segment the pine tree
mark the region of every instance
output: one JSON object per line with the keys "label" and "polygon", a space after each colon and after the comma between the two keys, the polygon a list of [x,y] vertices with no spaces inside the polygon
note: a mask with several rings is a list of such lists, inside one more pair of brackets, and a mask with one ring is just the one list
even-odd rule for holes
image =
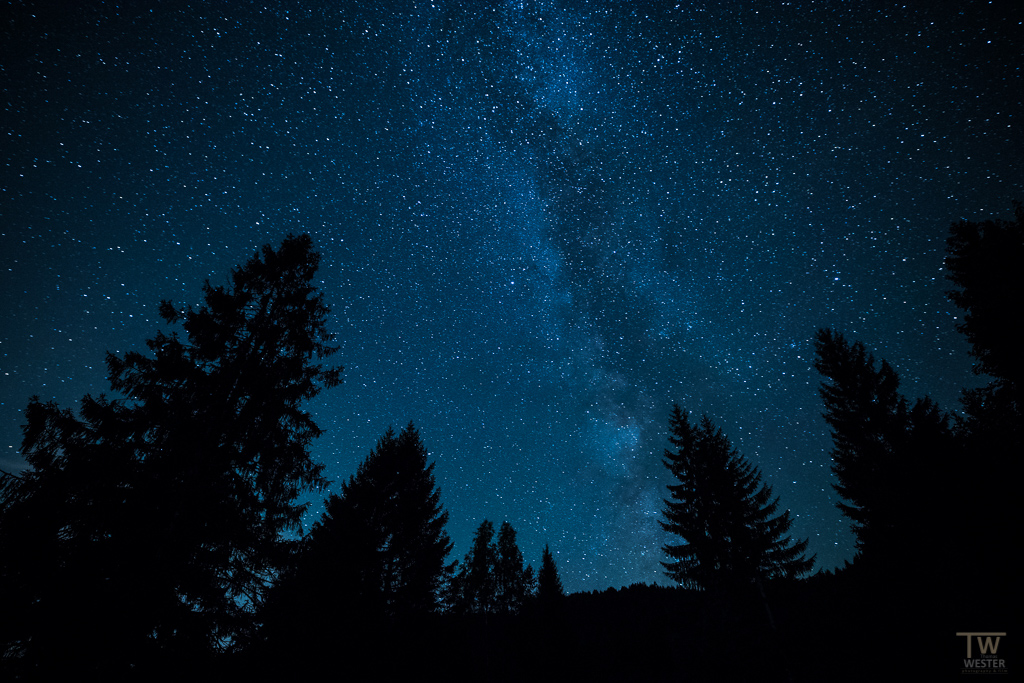
{"label": "pine tree", "polygon": [[542,555],[541,567],[537,579],[537,600],[543,606],[549,606],[561,599],[565,595],[554,559],[548,545],[545,545]]}
{"label": "pine tree", "polygon": [[733,449],[728,440],[705,415],[700,425],[692,425],[677,404],[672,412],[670,441],[676,451],[665,450],[664,463],[678,482],[668,486],[672,498],[665,501],[663,528],[682,539],[683,543],[666,545],[663,549],[670,561],[662,563],[668,576],[687,588],[729,588],[749,584],[760,578],[799,577],[810,571],[815,559],[803,557],[809,541],[795,542],[786,535],[792,523],[788,511],[777,515],[778,498],[772,499],[771,487],[762,482],[760,472]]}
{"label": "pine tree", "polygon": [[[230,288],[205,285],[203,307],[181,311],[164,301],[159,312],[168,324],[181,322],[187,338],[159,333],[147,342],[151,355],[134,352],[107,358],[111,387],[125,398],[84,397],[80,417],[33,399],[27,409],[23,453],[30,466],[16,500],[0,518],[0,556],[17,549],[32,535],[47,548],[27,563],[4,562],[5,581],[14,575],[29,597],[27,649],[37,652],[114,637],[120,653],[138,652],[131,638],[175,648],[223,648],[247,629],[251,616],[291,545],[282,532],[297,528],[305,506],[294,502],[300,492],[323,484],[322,466],[311,461],[308,445],[321,431],[301,404],[340,382],[340,370],[318,363],[335,352],[325,326],[328,310],[312,281],[320,261],[308,236],[288,237],[276,251],[268,246],[232,274]],[[97,614],[106,615],[111,632],[98,627]],[[47,604],[64,613],[62,619],[52,619]],[[32,519],[28,526],[11,521]]]}

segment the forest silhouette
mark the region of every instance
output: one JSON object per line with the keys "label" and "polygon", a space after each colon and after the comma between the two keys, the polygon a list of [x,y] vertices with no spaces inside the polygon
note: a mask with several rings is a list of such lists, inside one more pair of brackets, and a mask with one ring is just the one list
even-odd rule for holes
{"label": "forest silhouette", "polygon": [[231,273],[228,285],[204,285],[204,305],[182,310],[162,301],[159,314],[175,331],[148,340],[149,352],[106,357],[112,396],[84,396],[78,414],[32,397],[25,411],[22,473],[0,472],[0,675],[9,680],[53,680],[85,675],[120,680],[318,675],[327,670],[352,679],[443,676],[460,680],[508,680],[562,676],[608,680],[856,680],[893,674],[928,679],[958,673],[963,659],[961,630],[1006,631],[1014,615],[1010,595],[1011,458],[1021,453],[1020,354],[1014,326],[1024,299],[1021,280],[1011,274],[1024,255],[1024,207],[1016,203],[1015,221],[956,222],[947,241],[948,298],[964,312],[960,325],[986,386],[964,391],[959,413],[948,412],[928,398],[905,398],[894,368],[836,330],[819,330],[814,341],[824,417],[831,431],[834,486],[857,542],[855,557],[845,567],[813,573],[807,540],[789,538],[790,516],[761,473],[736,451],[708,416],[693,421],[682,406],[666,406],[666,467],[674,479],[665,492],[662,527],[675,539],[663,547],[665,573],[677,586],[644,585],[565,595],[549,546],[535,572],[518,547],[513,523],[481,521],[465,558],[453,561],[447,511],[426,448],[414,424],[383,434],[357,471],[327,496],[321,520],[301,534],[302,494],[324,490],[323,465],[312,460],[309,444],[322,433],[303,404],[343,379],[327,324],[329,308],[314,283],[320,258],[308,236],[289,236],[277,248],[268,245]]}

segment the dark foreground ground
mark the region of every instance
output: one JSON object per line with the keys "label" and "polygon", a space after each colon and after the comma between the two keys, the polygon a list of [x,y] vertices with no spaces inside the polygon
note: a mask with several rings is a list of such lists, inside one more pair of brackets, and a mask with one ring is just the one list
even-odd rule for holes
{"label": "dark foreground ground", "polygon": [[815,577],[800,583],[768,586],[741,596],[722,596],[654,586],[637,586],[598,593],[568,595],[560,606],[533,609],[516,618],[440,618],[401,629],[355,629],[300,642],[273,644],[232,664],[235,675],[244,670],[256,678],[301,676],[326,671],[355,680],[417,680],[432,672],[447,680],[479,681],[562,680],[642,681],[791,681],[948,680],[960,677],[967,644],[962,632],[1006,632],[998,651],[1012,673],[1017,670],[1014,646],[1016,612],[998,577],[986,585],[936,585],[933,581],[871,584],[842,573]]}
{"label": "dark foreground ground", "polygon": [[965,632],[1004,633],[997,651],[1012,678],[1024,668],[1017,656],[1019,602],[1008,593],[1008,571],[985,581],[976,576],[958,581],[868,581],[847,571],[728,596],[643,585],[568,596],[557,605],[534,606],[517,617],[435,617],[402,626],[356,623],[340,614],[314,614],[269,642],[259,641],[245,653],[198,658],[167,655],[114,668],[81,661],[51,662],[28,671],[6,665],[0,679],[71,680],[97,676],[105,680],[176,681],[233,680],[273,681],[277,680],[418,681],[436,678],[457,681],[591,680],[600,681],[784,681],[962,680],[966,646]]}

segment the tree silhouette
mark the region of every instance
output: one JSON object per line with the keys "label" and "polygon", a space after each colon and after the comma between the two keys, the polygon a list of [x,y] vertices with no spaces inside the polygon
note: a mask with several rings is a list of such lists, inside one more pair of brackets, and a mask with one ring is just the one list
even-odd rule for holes
{"label": "tree silhouette", "polygon": [[543,606],[550,606],[564,596],[564,592],[554,559],[547,544],[542,553],[541,567],[537,579],[537,600]]}
{"label": "tree silhouette", "polygon": [[[975,223],[962,221],[953,225],[947,241],[946,265],[949,280],[956,286],[946,294],[964,313],[963,322],[957,326],[971,344],[971,353],[977,360],[973,371],[992,377],[989,385],[964,392],[963,403],[969,418],[967,426],[972,451],[987,454],[988,459],[1001,461],[1020,453],[1023,448],[1020,387],[1024,365],[1024,355],[1020,352],[1016,325],[1017,313],[1024,304],[1024,284],[1016,271],[1024,257],[1024,204],[1015,203],[1015,222],[998,220]],[[1009,461],[991,463],[998,468],[1004,468]]]}
{"label": "tree silhouette", "polygon": [[350,567],[345,573],[358,575],[357,585],[342,588],[356,593],[359,604],[375,604],[382,615],[389,617],[436,612],[446,578],[446,560],[452,545],[445,529],[449,515],[443,509],[426,448],[413,424],[409,423],[397,437],[390,428],[379,440],[376,447],[343,486],[340,495],[330,495],[322,520],[310,531],[308,545],[312,547],[335,548],[341,553],[341,561]]}
{"label": "tree silhouette", "polygon": [[488,520],[483,520],[474,535],[473,543],[457,573],[452,580],[450,602],[454,613],[493,613],[514,614],[519,613],[527,599],[533,596],[535,579],[532,567],[523,567],[523,556],[517,544],[515,530],[508,521],[503,522],[495,541],[493,524]]}
{"label": "tree silhouette", "polygon": [[[897,564],[907,557],[909,550],[918,548],[929,532],[916,522],[922,506],[929,507],[928,498],[947,492],[950,482],[946,468],[956,447],[948,417],[928,398],[920,399],[912,405],[899,393],[899,377],[884,360],[876,370],[874,359],[860,342],[851,344],[841,335],[827,329],[817,332],[815,368],[827,379],[819,388],[825,407],[824,415],[833,435],[832,470],[838,480],[833,486],[843,498],[837,505],[853,522],[852,529],[857,539],[858,556],[863,562]],[[943,528],[943,523],[925,526]]]}
{"label": "tree silhouette", "polygon": [[961,221],[952,225],[947,242],[946,268],[949,272],[947,277],[956,287],[946,294],[954,304],[964,311],[963,321],[956,328],[966,336],[972,347],[971,353],[977,360],[975,373],[991,375],[1000,388],[1019,387],[1024,369],[1024,356],[1020,352],[1016,322],[1024,296],[1024,283],[1015,271],[1024,258],[1024,205],[1015,203],[1015,222],[996,220],[977,222]]}
{"label": "tree silhouette", "polygon": [[971,353],[977,361],[974,372],[992,377],[989,385],[964,391],[961,400],[967,417],[958,425],[963,452],[971,456],[967,467],[958,467],[955,476],[956,498],[959,502],[959,537],[972,539],[975,550],[971,555],[974,561],[959,569],[962,576],[975,576],[991,585],[1008,585],[995,579],[1000,572],[1008,581],[1012,561],[1003,526],[995,521],[1015,519],[1016,511],[1013,478],[1006,476],[1024,448],[1024,420],[1022,416],[1021,381],[1024,368],[1017,330],[1018,313],[1024,305],[1024,284],[1016,271],[1024,256],[1024,206],[1018,201],[1015,205],[1015,221],[960,222],[953,224],[947,242],[946,264],[949,279],[956,288],[946,294],[964,313],[963,322],[957,326],[971,344]]}
{"label": "tree silhouette", "polygon": [[526,599],[532,595],[528,591],[528,584],[532,575],[532,567],[528,573],[524,566],[523,556],[516,542],[516,531],[506,520],[499,530],[495,555],[496,563],[495,567],[498,610],[507,613],[519,613]]}
{"label": "tree silhouette", "polygon": [[452,595],[451,602],[456,613],[492,613],[498,611],[497,596],[498,590],[495,569],[497,562],[497,548],[493,541],[494,535],[493,523],[485,519],[476,530],[471,547],[452,582]]}
{"label": "tree silhouette", "polygon": [[671,432],[669,439],[676,451],[666,450],[664,462],[678,483],[669,485],[670,499],[665,500],[663,528],[682,539],[683,543],[663,546],[670,560],[662,563],[668,576],[687,588],[729,588],[749,584],[760,578],[799,577],[810,571],[815,559],[803,557],[809,541],[795,542],[786,535],[792,523],[788,511],[776,515],[779,498],[772,499],[771,487],[762,482],[760,472],[733,449],[728,440],[705,415],[700,425],[691,425],[687,415],[676,404],[670,420]]}
{"label": "tree silhouette", "polygon": [[[146,643],[181,649],[227,646],[249,627],[250,617],[292,544],[281,534],[298,527],[305,505],[294,502],[300,492],[323,484],[322,466],[311,461],[307,447],[321,431],[301,404],[339,381],[341,368],[326,367],[319,362],[335,353],[325,326],[328,310],[312,281],[320,260],[308,236],[289,236],[276,251],[268,246],[231,274],[231,287],[204,285],[204,306],[180,311],[164,301],[159,312],[167,323],[181,322],[187,338],[159,333],[147,343],[152,355],[130,352],[122,359],[110,353],[107,359],[111,387],[125,398],[84,397],[79,416],[32,398],[27,409],[23,454],[30,465],[16,499],[0,516],[0,553],[5,584],[20,586],[24,633],[7,642],[23,658],[72,647],[98,657],[101,652],[138,653]],[[121,644],[116,648],[100,645],[113,637]]]}

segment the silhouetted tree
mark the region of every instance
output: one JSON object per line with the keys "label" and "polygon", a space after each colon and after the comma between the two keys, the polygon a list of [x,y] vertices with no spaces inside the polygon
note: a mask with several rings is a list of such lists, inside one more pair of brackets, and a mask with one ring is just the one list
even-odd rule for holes
{"label": "silhouetted tree", "polygon": [[493,524],[488,520],[484,520],[475,533],[473,543],[451,584],[450,602],[454,613],[495,613],[514,614],[519,612],[528,598],[533,596],[535,580],[532,567],[523,567],[523,556],[517,544],[515,530],[508,521],[503,522],[495,541]]}
{"label": "silhouetted tree", "polygon": [[946,470],[955,445],[948,417],[928,397],[911,404],[899,393],[899,377],[884,360],[876,370],[874,359],[859,342],[850,344],[841,335],[829,330],[819,330],[816,341],[816,369],[828,380],[819,388],[825,407],[824,415],[833,435],[832,470],[838,480],[833,486],[843,498],[837,505],[851,520],[860,558],[872,562],[900,563],[910,549],[917,551],[929,531],[921,526],[944,528],[942,524],[920,525],[920,512],[935,495],[946,493],[950,482]]}
{"label": "silhouetted tree", "polygon": [[956,500],[960,503],[957,517],[960,521],[959,537],[972,539],[974,562],[960,569],[961,576],[968,572],[991,585],[1000,585],[995,573],[1002,572],[1008,578],[1012,561],[1009,556],[1004,527],[999,521],[1016,518],[1014,478],[1007,476],[1024,448],[1024,417],[1022,413],[1021,384],[1024,355],[1020,350],[1017,320],[1024,304],[1024,284],[1017,271],[1024,257],[1024,205],[1018,202],[1015,206],[1015,221],[958,222],[951,227],[945,262],[949,279],[956,288],[946,294],[964,313],[963,322],[957,326],[971,344],[971,354],[976,358],[975,373],[992,377],[989,385],[964,391],[961,399],[967,417],[958,425],[963,452],[971,455],[965,466],[956,468]]}
{"label": "silhouetted tree", "polygon": [[10,505],[20,498],[21,488],[23,481],[21,477],[0,469],[0,515]]}
{"label": "silhouetted tree", "polygon": [[523,573],[524,594],[527,599],[528,600],[536,597],[538,587],[537,582],[537,576],[535,571],[531,565],[527,565]]}
{"label": "silhouetted tree", "polygon": [[788,511],[776,515],[778,498],[772,499],[771,487],[762,482],[760,472],[733,449],[728,440],[705,415],[699,426],[692,425],[677,404],[672,412],[670,440],[676,451],[665,450],[664,464],[679,482],[668,486],[672,498],[665,500],[663,528],[682,539],[684,543],[663,546],[670,562],[663,562],[667,575],[685,587],[694,588],[731,587],[749,584],[760,578],[799,577],[810,571],[815,559],[803,557],[809,541],[795,542],[786,535],[792,523]]}
{"label": "silhouetted tree", "polygon": [[[428,463],[428,454],[415,427],[410,422],[397,437],[390,428],[379,440],[376,447],[343,486],[340,495],[330,495],[323,518],[310,532],[307,544],[312,549],[311,560],[322,566],[323,556],[336,551],[339,562],[349,566],[345,573],[358,575],[357,584],[337,587],[348,593],[354,593],[358,604],[375,605],[380,615],[389,617],[436,612],[446,578],[446,559],[452,546],[446,530],[448,514],[443,508],[433,473],[434,463]],[[332,586],[317,586],[316,591],[332,591]]]}
{"label": "silhouetted tree", "polygon": [[494,525],[488,520],[484,520],[475,532],[472,545],[453,580],[452,587],[452,602],[456,613],[492,613],[497,611],[497,596],[498,590],[495,569],[497,562],[497,548],[493,541],[494,535]]}
{"label": "silhouetted tree", "polygon": [[1004,389],[1019,388],[1024,368],[1024,355],[1020,351],[1017,317],[1024,301],[1024,282],[1016,272],[1024,258],[1024,205],[1015,203],[1015,222],[996,220],[977,222],[961,221],[953,225],[947,241],[946,267],[949,272],[947,277],[957,287],[947,293],[951,301],[964,311],[963,322],[956,326],[972,345],[971,353],[977,360],[974,370],[978,374],[990,374],[997,386]]}
{"label": "silhouetted tree", "polygon": [[232,274],[231,287],[204,286],[205,306],[180,311],[163,301],[159,312],[167,323],[181,322],[187,338],[159,333],[147,342],[151,356],[135,352],[106,358],[111,385],[125,399],[83,398],[80,416],[33,398],[27,409],[23,453],[29,464],[16,501],[6,507],[0,519],[0,553],[5,586],[19,585],[24,633],[7,641],[16,655],[29,657],[76,647],[96,658],[102,653],[137,654],[139,641],[178,648],[218,648],[229,644],[248,628],[251,614],[291,546],[282,533],[298,527],[305,506],[294,502],[301,491],[323,485],[322,466],[311,461],[307,447],[321,431],[301,404],[339,381],[341,368],[326,367],[317,362],[335,353],[325,326],[328,310],[312,281],[320,260],[308,236],[288,237],[276,251],[268,246]]}
{"label": "silhouetted tree", "polygon": [[541,567],[537,579],[537,600],[542,605],[551,605],[565,595],[554,559],[547,544],[542,553]]}
{"label": "silhouetted tree", "polygon": [[523,564],[523,556],[516,542],[516,533],[513,527],[505,520],[500,528],[497,541],[495,570],[497,594],[497,607],[499,611],[510,613],[518,613],[529,595],[527,591],[527,584],[529,577]]}
{"label": "silhouetted tree", "polygon": [[963,404],[969,418],[966,426],[970,437],[972,451],[984,453],[995,468],[1005,468],[1009,463],[1004,458],[1019,454],[1024,446],[1020,387],[1024,365],[1016,328],[1018,313],[1024,305],[1024,282],[1015,271],[1024,258],[1024,205],[1016,202],[1014,223],[1000,220],[977,222],[962,221],[953,225],[947,243],[946,265],[949,280],[957,287],[946,294],[964,313],[963,322],[956,326],[971,344],[971,353],[977,360],[973,371],[992,377],[990,385],[964,392]]}

